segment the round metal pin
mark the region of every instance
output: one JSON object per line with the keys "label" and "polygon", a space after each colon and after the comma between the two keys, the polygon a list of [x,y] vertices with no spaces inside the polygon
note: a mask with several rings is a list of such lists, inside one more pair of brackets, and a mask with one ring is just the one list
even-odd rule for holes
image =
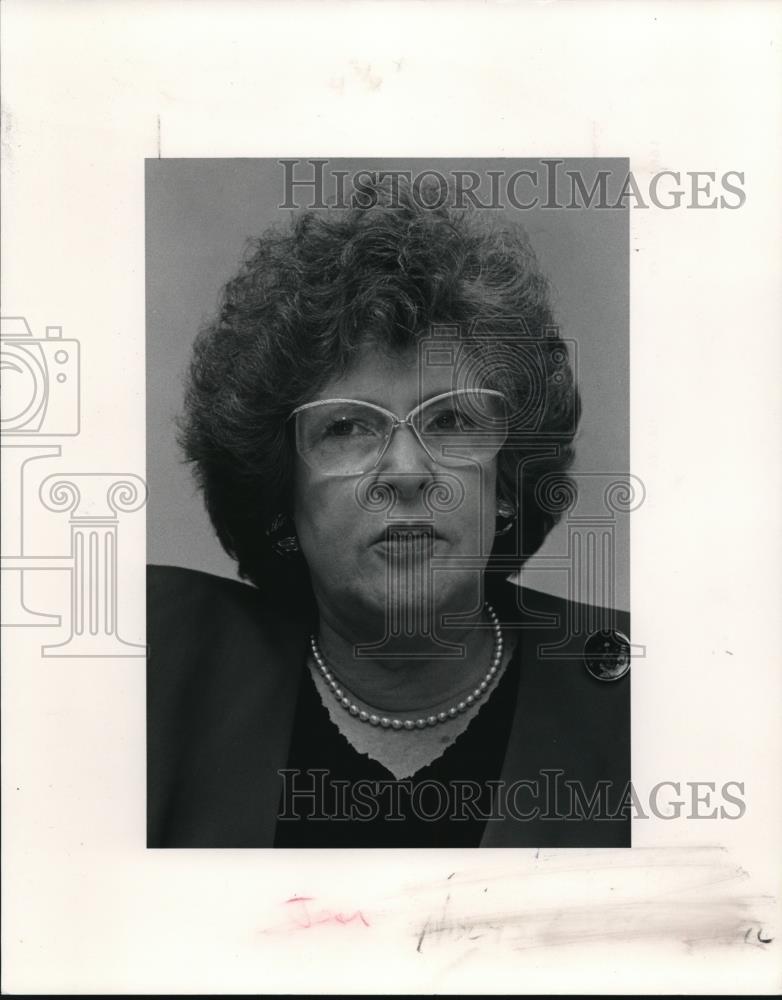
{"label": "round metal pin", "polygon": [[584,646],[584,662],[589,673],[599,681],[617,681],[630,670],[631,656],[631,648],[629,639],[621,632],[611,629],[606,629],[591,634],[587,639]]}

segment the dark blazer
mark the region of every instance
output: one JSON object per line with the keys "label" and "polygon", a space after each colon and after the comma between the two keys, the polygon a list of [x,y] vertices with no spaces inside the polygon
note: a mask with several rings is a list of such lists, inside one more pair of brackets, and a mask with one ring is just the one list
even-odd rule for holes
{"label": "dark blazer", "polygon": [[[170,567],[148,568],[147,645],[147,737],[148,847],[269,847],[273,844],[281,785],[279,770],[287,766],[295,705],[306,658],[308,630],[305,622],[271,613],[256,588],[205,573]],[[613,682],[597,680],[587,668],[590,652],[608,624],[608,641],[630,634],[627,614],[588,607],[507,583],[495,605],[505,631],[517,631],[521,644],[518,696],[501,777],[504,782],[537,781],[540,792],[533,802],[533,786],[522,786],[515,799],[517,810],[531,814],[535,801],[541,807],[538,816],[521,819],[517,813],[488,821],[481,847],[630,847],[630,814],[621,811],[630,778],[630,673]],[[541,798],[543,787],[557,788],[557,803]],[[580,784],[582,808],[571,784]]]}

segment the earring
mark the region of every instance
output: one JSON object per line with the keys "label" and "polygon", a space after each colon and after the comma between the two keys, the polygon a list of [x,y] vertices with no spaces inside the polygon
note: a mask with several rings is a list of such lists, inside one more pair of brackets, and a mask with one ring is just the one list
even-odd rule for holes
{"label": "earring", "polygon": [[511,504],[503,499],[499,499],[497,503],[497,512],[495,537],[499,537],[504,535],[511,531],[515,524],[517,519],[517,512],[515,507]]}
{"label": "earring", "polygon": [[290,557],[299,551],[299,544],[292,523],[287,514],[281,513],[276,515],[266,533],[273,551],[279,556],[286,558]]}

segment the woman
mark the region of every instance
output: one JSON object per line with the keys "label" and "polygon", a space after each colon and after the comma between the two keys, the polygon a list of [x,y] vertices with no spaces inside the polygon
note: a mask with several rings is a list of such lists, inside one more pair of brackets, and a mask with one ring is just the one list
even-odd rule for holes
{"label": "woman", "polygon": [[253,243],[239,272],[225,287],[220,315],[196,340],[182,427],[182,445],[196,472],[215,531],[249,586],[185,569],[150,567],[148,616],[148,845],[183,847],[604,846],[630,845],[625,789],[629,778],[628,624],[610,609],[587,609],[519,587],[509,579],[539,547],[563,511],[548,498],[565,488],[579,412],[579,397],[533,253],[517,228],[488,228],[476,213],[424,208],[427,200],[378,188],[371,207],[303,213],[284,231],[271,230]]}

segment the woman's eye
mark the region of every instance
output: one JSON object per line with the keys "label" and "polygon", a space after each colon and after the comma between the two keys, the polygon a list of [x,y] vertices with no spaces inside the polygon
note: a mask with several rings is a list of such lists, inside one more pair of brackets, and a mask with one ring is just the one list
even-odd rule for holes
{"label": "woman's eye", "polygon": [[324,437],[345,437],[361,435],[370,433],[369,429],[364,426],[355,420],[345,418],[334,421],[325,428]]}
{"label": "woman's eye", "polygon": [[458,425],[456,414],[452,411],[444,411],[436,416],[430,423],[431,427],[436,430],[447,430],[456,428]]}

